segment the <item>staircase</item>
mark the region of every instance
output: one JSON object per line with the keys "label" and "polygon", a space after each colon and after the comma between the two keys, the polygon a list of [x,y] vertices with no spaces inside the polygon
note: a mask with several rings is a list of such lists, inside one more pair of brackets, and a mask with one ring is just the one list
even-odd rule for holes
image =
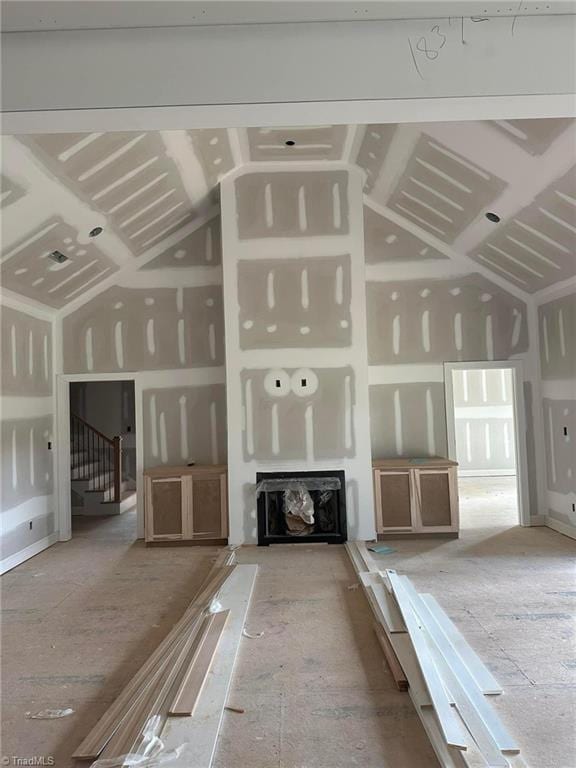
{"label": "staircase", "polygon": [[71,414],[70,426],[71,442],[71,502],[73,515],[117,515],[136,507],[136,493],[132,490],[127,490],[126,483],[122,477],[122,437],[116,436],[111,438],[106,436],[75,414]]}

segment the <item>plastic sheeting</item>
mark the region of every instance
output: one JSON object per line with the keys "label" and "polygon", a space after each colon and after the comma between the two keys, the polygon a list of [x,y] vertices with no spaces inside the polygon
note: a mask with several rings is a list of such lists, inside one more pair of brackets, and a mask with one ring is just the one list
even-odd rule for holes
{"label": "plastic sheeting", "polygon": [[303,477],[301,478],[280,478],[266,479],[259,482],[256,486],[256,495],[265,492],[298,491],[303,487],[308,491],[318,491],[341,490],[341,480],[337,477]]}

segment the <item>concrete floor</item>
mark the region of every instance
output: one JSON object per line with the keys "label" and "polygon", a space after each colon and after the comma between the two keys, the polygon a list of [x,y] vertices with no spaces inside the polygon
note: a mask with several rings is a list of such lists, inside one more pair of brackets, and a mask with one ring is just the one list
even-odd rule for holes
{"label": "concrete floor", "polygon": [[[267,548],[246,547],[239,551],[239,562],[258,562],[261,566],[246,629],[252,633],[265,632],[261,638],[242,640],[229,704],[246,709],[244,714],[225,712],[214,768],[432,768],[437,764],[406,694],[395,691],[372,632],[370,613],[360,590],[347,589],[356,579],[342,547],[291,545]],[[2,577],[2,652],[3,756],[54,756],[56,768],[71,766],[70,754],[180,614],[211,564],[212,548],[147,548],[134,541],[134,521],[130,516],[80,520],[72,541],[56,545]],[[462,534],[460,540],[394,541],[395,554],[379,557],[383,567],[394,567],[410,576],[420,590],[432,591],[502,683],[506,694],[491,700],[520,743],[530,768],[575,768],[576,748],[571,728],[576,710],[576,653],[571,612],[575,603],[574,542],[551,530],[517,528],[512,478],[461,480]],[[26,711],[69,706],[76,711],[71,717],[52,721],[26,719]]]}

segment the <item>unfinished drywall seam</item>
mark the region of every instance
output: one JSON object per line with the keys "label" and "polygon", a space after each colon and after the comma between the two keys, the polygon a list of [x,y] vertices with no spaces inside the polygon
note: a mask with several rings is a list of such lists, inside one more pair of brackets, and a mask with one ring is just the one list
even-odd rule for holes
{"label": "unfinished drywall seam", "polygon": [[58,315],[62,317],[68,316],[99,295],[122,280],[136,274],[143,267],[151,262],[165,252],[218,217],[219,217],[219,207],[213,207],[206,215],[200,216],[192,222],[166,238],[159,244],[153,246],[143,254],[124,265],[116,272],[58,310]]}
{"label": "unfinished drywall seam", "polygon": [[474,261],[467,255],[458,251],[411,221],[387,207],[377,204],[369,197],[365,195],[365,204],[376,212],[414,234],[433,248],[466,267],[468,272],[477,272],[510,294],[525,301],[529,300],[530,294]]}
{"label": "unfinished drywall seam", "polygon": [[53,375],[54,317],[40,310],[32,310],[25,304],[8,300],[3,296],[0,302],[0,320],[3,356],[0,392],[0,429],[2,441],[2,473],[0,511],[0,572],[4,572],[51,545],[57,538],[54,452],[50,449],[54,442],[54,400]]}
{"label": "unfinished drywall seam", "polygon": [[[337,164],[291,163],[289,169],[279,162],[240,170],[222,182],[222,212],[227,381],[230,520],[231,543],[255,542],[256,530],[254,486],[257,469],[345,469],[351,494],[348,512],[348,535],[352,538],[374,536],[368,417],[367,368],[361,179],[357,169]],[[333,346],[327,347],[315,330],[322,317],[305,319],[323,290],[332,280],[333,294],[325,300],[341,314],[330,321],[338,330]],[[245,269],[262,265],[262,259],[267,259],[263,282],[252,299],[238,291],[239,279]],[[282,313],[288,296],[294,299],[293,319]],[[252,334],[255,328],[262,328],[262,335],[252,342],[244,334]],[[318,269],[328,269],[324,282],[318,284]],[[244,194],[250,194],[251,209],[244,207]],[[324,430],[314,422],[323,417]],[[339,195],[334,195],[334,184],[339,185]],[[350,269],[343,266],[350,259]]]}

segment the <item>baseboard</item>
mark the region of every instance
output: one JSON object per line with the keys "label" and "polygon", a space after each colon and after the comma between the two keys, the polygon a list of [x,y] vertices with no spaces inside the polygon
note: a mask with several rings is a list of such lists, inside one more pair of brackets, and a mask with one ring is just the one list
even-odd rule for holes
{"label": "baseboard", "polygon": [[462,477],[479,477],[502,476],[516,476],[516,471],[512,469],[487,469],[483,470],[463,469],[458,469],[458,475]]}
{"label": "baseboard", "polygon": [[530,521],[527,527],[531,527],[546,526],[547,524],[547,515],[534,515],[530,517]]}
{"label": "baseboard", "polygon": [[567,524],[557,520],[549,516],[545,516],[545,525],[554,530],[564,535],[573,539],[576,539],[576,528]]}
{"label": "baseboard", "polygon": [[0,574],[3,574],[19,565],[52,545],[58,541],[58,533],[53,533],[48,536],[30,545],[19,552],[12,555],[0,561]]}

